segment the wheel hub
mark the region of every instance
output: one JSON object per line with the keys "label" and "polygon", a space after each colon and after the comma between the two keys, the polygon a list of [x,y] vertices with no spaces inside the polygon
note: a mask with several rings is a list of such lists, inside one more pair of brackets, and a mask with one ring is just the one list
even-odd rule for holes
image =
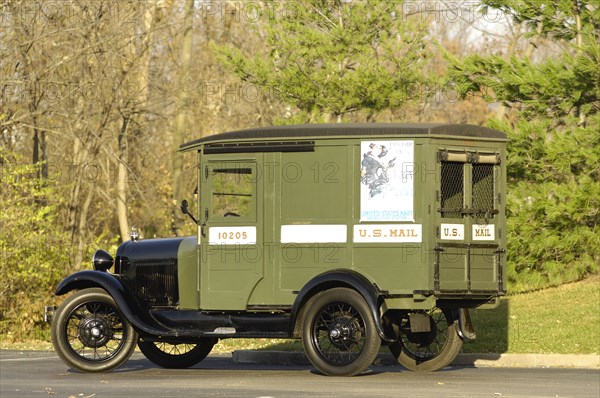
{"label": "wheel hub", "polygon": [[79,324],[79,339],[85,346],[93,348],[105,345],[111,339],[111,331],[112,329],[106,320],[102,318],[86,318]]}
{"label": "wheel hub", "polygon": [[357,328],[352,319],[343,319],[338,319],[331,323],[329,327],[328,336],[330,341],[336,348],[343,349],[347,349],[360,337],[355,335],[359,333]]}

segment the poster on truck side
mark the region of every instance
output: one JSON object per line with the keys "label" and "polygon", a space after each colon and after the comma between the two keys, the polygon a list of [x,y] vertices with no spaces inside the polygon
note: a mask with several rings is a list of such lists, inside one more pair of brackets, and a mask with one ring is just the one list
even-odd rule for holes
{"label": "poster on truck side", "polygon": [[414,221],[413,207],[414,185],[414,140],[389,140],[387,141],[361,141],[361,147],[360,222],[373,221]]}

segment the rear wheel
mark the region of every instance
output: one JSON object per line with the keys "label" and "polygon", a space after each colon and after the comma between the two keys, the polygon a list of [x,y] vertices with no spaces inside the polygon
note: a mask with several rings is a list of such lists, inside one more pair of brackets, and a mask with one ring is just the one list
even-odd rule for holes
{"label": "rear wheel", "polygon": [[432,372],[444,368],[454,360],[462,348],[462,340],[458,334],[458,326],[451,310],[442,310],[437,308],[427,311],[418,311],[404,314],[400,319],[396,320],[396,324],[399,328],[399,335],[398,340],[389,346],[391,352],[400,364],[412,371]]}
{"label": "rear wheel", "polygon": [[202,361],[211,351],[217,340],[207,338],[197,342],[191,343],[173,343],[158,341],[156,342],[139,340],[138,346],[144,355],[153,363],[164,368],[177,369],[181,369],[190,367]]}
{"label": "rear wheel", "polygon": [[51,326],[52,340],[55,350],[64,362],[74,369],[84,372],[107,372],[119,367],[127,361],[135,349],[137,338],[137,333],[120,312],[113,298],[105,290],[98,288],[91,288],[79,291],[66,299],[58,309]]}
{"label": "rear wheel", "polygon": [[352,376],[360,373],[370,366],[378,353],[381,343],[369,306],[361,295],[352,289],[344,288],[335,288],[321,293],[309,302],[311,307],[307,308],[303,325],[303,344],[306,353],[313,366],[326,375],[339,376]]}

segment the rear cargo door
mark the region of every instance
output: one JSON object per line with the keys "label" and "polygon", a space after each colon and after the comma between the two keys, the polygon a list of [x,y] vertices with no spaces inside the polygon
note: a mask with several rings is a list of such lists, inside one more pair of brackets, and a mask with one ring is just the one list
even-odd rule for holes
{"label": "rear cargo door", "polygon": [[258,176],[257,159],[236,160],[225,158],[212,160],[201,163],[201,207],[199,237],[201,247],[200,262],[200,308],[207,310],[246,310],[248,299],[254,288],[263,276],[262,260],[256,254],[260,249],[263,234],[262,227],[257,221],[262,219],[262,199],[261,180]]}
{"label": "rear cargo door", "polygon": [[438,157],[440,174],[438,189],[436,193],[438,222],[435,255],[434,288],[436,292],[453,294],[494,292],[503,290],[501,259],[503,253],[500,225],[500,218],[505,216],[498,210],[500,206],[502,183],[500,154],[492,152],[466,150],[460,151],[439,150]]}

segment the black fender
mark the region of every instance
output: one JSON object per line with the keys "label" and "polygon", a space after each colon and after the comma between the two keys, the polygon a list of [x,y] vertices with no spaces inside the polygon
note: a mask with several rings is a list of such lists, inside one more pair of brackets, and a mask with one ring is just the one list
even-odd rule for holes
{"label": "black fender", "polygon": [[[61,281],[55,291],[55,295],[60,296],[70,292],[71,291],[94,287],[100,287],[105,289],[116,301],[123,296],[125,292],[123,286],[119,280],[111,274],[106,272],[86,270],[74,273]],[[118,301],[117,304],[121,304]]]}
{"label": "black fender", "polygon": [[392,342],[396,340],[386,335],[382,320],[380,308],[382,303],[381,295],[375,285],[362,275],[354,271],[346,269],[340,269],[325,272],[311,279],[298,293],[297,297],[292,307],[291,314],[292,327],[291,334],[298,335],[299,331],[296,326],[299,325],[298,318],[304,306],[308,301],[314,295],[331,288],[342,287],[347,287],[355,290],[362,295],[371,310],[371,314],[375,322],[379,336],[386,342]]}
{"label": "black fender", "polygon": [[153,335],[171,335],[173,332],[159,325],[148,317],[148,312],[139,307],[134,299],[127,291],[121,282],[113,275],[107,272],[86,270],[75,273],[69,276],[60,282],[55,292],[57,296],[63,295],[71,291],[89,288],[102,288],[114,299],[122,314],[133,326],[138,332],[142,332]]}

